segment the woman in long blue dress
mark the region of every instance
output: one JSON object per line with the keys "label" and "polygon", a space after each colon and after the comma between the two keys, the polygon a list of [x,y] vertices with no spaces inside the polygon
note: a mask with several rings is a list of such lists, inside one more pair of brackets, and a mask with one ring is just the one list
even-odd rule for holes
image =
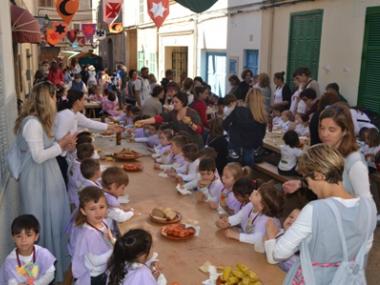
{"label": "woman in long blue dress", "polygon": [[66,248],[66,241],[64,233],[64,227],[68,222],[70,215],[69,203],[65,185],[63,178],[56,160],[56,156],[67,150],[75,147],[75,136],[68,134],[60,140],[55,143],[52,129],[56,111],[56,106],[55,87],[49,82],[43,82],[34,86],[32,93],[24,105],[21,113],[17,119],[15,124],[16,142],[21,150],[23,163],[19,179],[19,183],[21,200],[21,212],[27,214],[33,214],[39,221],[41,225],[39,244],[44,247],[50,250],[57,259],[56,270],[56,281],[62,281],[64,272],[68,267],[70,261]]}

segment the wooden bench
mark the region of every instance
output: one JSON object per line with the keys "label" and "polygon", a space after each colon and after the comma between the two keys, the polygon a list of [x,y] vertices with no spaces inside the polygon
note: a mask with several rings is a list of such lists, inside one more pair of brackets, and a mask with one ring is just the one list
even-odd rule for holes
{"label": "wooden bench", "polygon": [[279,182],[283,183],[289,180],[294,180],[294,179],[298,180],[300,179],[299,177],[291,176],[284,176],[278,173],[278,171],[277,167],[267,162],[260,162],[262,163],[258,163],[253,166],[253,169],[270,177]]}

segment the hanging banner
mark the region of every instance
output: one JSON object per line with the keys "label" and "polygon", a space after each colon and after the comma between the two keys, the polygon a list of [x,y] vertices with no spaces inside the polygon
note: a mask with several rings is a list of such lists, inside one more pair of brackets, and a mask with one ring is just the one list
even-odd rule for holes
{"label": "hanging banner", "polygon": [[58,14],[63,20],[66,24],[70,23],[72,19],[77,11],[79,7],[79,0],[55,0],[56,10]]}
{"label": "hanging banner", "polygon": [[215,4],[218,0],[176,0],[176,2],[185,7],[196,13],[200,13],[208,9]]}
{"label": "hanging banner", "polygon": [[67,35],[68,40],[72,43],[74,43],[77,37],[77,30],[75,29],[70,30],[68,31],[66,37]]}
{"label": "hanging banner", "polygon": [[84,23],[86,24],[82,24],[82,29],[81,29],[84,36],[88,39],[93,37],[96,31],[96,24],[90,23]]}
{"label": "hanging banner", "polygon": [[121,33],[123,30],[123,24],[121,23],[113,23],[109,25],[109,32],[113,34]]}
{"label": "hanging banner", "polygon": [[96,31],[95,38],[99,41],[101,41],[105,39],[106,37],[106,30],[102,29],[97,29]]}
{"label": "hanging banner", "polygon": [[46,31],[46,40],[49,45],[54,46],[60,42],[61,42],[62,39],[61,39],[60,35],[56,33],[55,29],[49,28]]}
{"label": "hanging banner", "polygon": [[148,9],[148,13],[150,17],[155,24],[158,28],[161,27],[166,18],[169,14],[169,0],[147,0]]}
{"label": "hanging banner", "polygon": [[67,24],[63,22],[59,22],[53,21],[52,23],[51,21],[51,26],[57,34],[61,41],[62,40],[65,38],[65,37],[68,30]]}
{"label": "hanging banner", "polygon": [[121,10],[123,0],[103,0],[103,21],[108,24],[112,23],[118,16]]}

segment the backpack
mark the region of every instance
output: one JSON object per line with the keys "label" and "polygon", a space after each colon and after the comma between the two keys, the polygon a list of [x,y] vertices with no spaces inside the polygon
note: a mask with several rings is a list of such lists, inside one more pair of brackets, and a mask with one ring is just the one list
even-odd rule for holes
{"label": "backpack", "polygon": [[[361,246],[356,256],[355,260],[351,261],[348,258],[348,253],[346,241],[343,230],[342,219],[338,209],[334,202],[330,199],[326,200],[327,204],[332,211],[336,220],[340,239],[341,241],[343,253],[343,259],[338,267],[330,284],[339,285],[362,285],[366,284],[365,271],[365,263],[367,252],[368,240],[370,240],[372,233],[371,225],[373,221],[371,214],[371,205],[367,198],[361,198],[368,210],[368,224],[367,228],[366,239]],[[314,285],[316,284],[308,248],[304,241],[301,246],[301,254],[303,254],[306,262],[302,263],[302,268],[305,284],[310,285]]]}

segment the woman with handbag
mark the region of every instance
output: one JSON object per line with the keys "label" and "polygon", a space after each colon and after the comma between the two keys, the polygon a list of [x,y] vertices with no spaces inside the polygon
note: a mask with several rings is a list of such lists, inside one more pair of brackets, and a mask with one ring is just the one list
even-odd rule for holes
{"label": "woman with handbag", "polygon": [[[278,230],[272,221],[268,222],[266,248],[273,248],[271,255],[274,260],[285,260],[300,250],[300,262],[296,262],[288,272],[284,284],[302,285],[331,284],[337,285],[366,284],[365,277],[365,269],[366,257],[373,243],[373,233],[376,227],[376,208],[372,198],[362,197],[356,198],[345,189],[342,181],[344,166],[344,159],[338,150],[326,144],[319,144],[309,148],[299,160],[299,170],[308,186],[319,199],[309,203],[303,208],[295,221],[283,235],[276,240]],[[268,243],[273,243],[269,247]]]}
{"label": "woman with handbag", "polygon": [[[45,81],[35,85],[30,96],[23,107],[22,111],[16,121],[14,130],[17,136],[16,145],[13,149],[18,149],[20,156],[20,161],[16,162],[19,166],[18,171],[22,213],[32,214],[37,218],[41,225],[39,244],[53,253],[57,260],[56,269],[56,282],[62,282],[64,270],[68,269],[69,262],[64,235],[64,227],[68,222],[70,215],[69,203],[64,181],[56,159],[62,152],[73,149],[76,143],[76,136],[68,134],[58,141],[54,141],[53,126],[56,110],[55,86],[50,82]],[[7,162],[12,165],[12,160]]]}

